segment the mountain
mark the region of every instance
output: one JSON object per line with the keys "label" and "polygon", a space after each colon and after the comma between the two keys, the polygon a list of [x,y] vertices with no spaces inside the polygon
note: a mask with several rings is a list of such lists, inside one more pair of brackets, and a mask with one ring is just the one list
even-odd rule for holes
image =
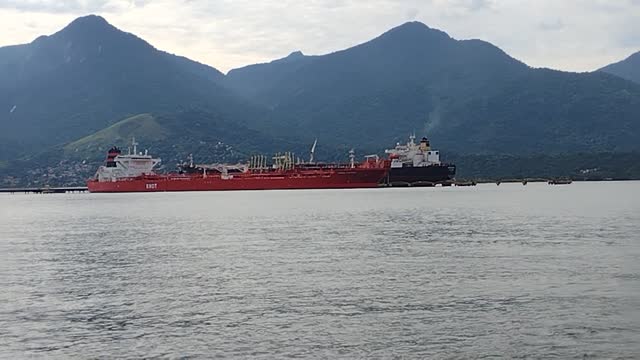
{"label": "mountain", "polygon": [[117,29],[98,16],[88,16],[77,19],[60,31],[50,36],[42,36],[28,44],[0,48],[0,113],[0,124],[4,130],[0,133],[0,142],[9,143],[27,149],[65,143],[107,127],[123,117],[151,111],[172,111],[197,108],[209,111],[232,122],[239,118],[256,116],[255,109],[240,100],[220,84],[225,76],[214,68],[158,50],[140,38]]}
{"label": "mountain", "polygon": [[[237,70],[244,75],[241,82],[230,72],[227,80],[238,93],[257,103],[266,105],[272,109],[268,120],[251,125],[261,130],[275,134],[288,133],[306,139],[318,137],[337,146],[353,145],[369,150],[380,150],[381,146],[404,139],[407,133],[414,131],[430,135],[442,150],[464,153],[531,153],[585,151],[618,151],[640,149],[640,120],[640,87],[611,75],[601,73],[579,74],[532,68],[508,55],[490,43],[478,40],[455,40],[445,33],[417,22],[410,22],[393,29],[366,43],[341,51],[296,62],[260,65],[254,79],[246,68]],[[261,83],[257,89],[247,89],[257,83]]]}
{"label": "mountain", "polygon": [[268,91],[281,80],[295,72],[303,66],[316,58],[315,56],[306,56],[300,51],[295,51],[284,58],[275,60],[268,63],[251,65],[229,71],[226,78],[226,84],[237,93],[244,97],[259,101],[260,95]]}
{"label": "mountain", "polygon": [[609,73],[640,84],[640,51],[633,54],[624,60],[616,63],[611,64],[600,69],[599,71]]}

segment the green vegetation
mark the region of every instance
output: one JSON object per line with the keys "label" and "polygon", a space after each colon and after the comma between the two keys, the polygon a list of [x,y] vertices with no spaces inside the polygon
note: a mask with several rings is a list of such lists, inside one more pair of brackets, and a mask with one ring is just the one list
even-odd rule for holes
{"label": "green vegetation", "polygon": [[321,137],[337,146],[351,144],[358,147],[374,148],[384,141],[404,139],[408,132],[425,133],[438,142],[441,150],[461,153],[514,154],[619,151],[640,151],[640,85],[601,72],[581,74],[531,68],[509,56],[491,44],[477,40],[458,41],[421,23],[409,23],[396,28],[369,42],[343,51],[311,58],[300,56],[285,62],[274,62],[231,71],[227,79],[245,98],[270,107],[269,121],[250,124],[265,132],[282,134],[287,133],[303,138]]}
{"label": "green vegetation", "polygon": [[[303,151],[308,145],[267,136],[238,124],[230,123],[208,112],[195,109],[177,112],[162,112],[141,114],[121,120],[117,123],[95,133],[63,146],[65,158],[97,164],[103,160],[105,151],[112,146],[116,145],[126,150],[134,136],[142,149],[147,149],[157,156],[161,157],[165,165],[170,168],[178,162],[183,161],[192,153],[198,161],[229,162],[243,160],[255,153],[268,153],[272,151]],[[55,161],[54,157],[59,155],[57,150],[43,152],[40,156],[49,160],[41,162]]]}
{"label": "green vegetation", "polygon": [[634,153],[590,153],[553,155],[545,154],[539,154],[522,157],[510,155],[456,155],[448,156],[447,160],[456,163],[458,170],[458,178],[499,180],[500,179],[549,178],[567,177],[577,180],[594,180],[617,179],[621,180],[640,179],[640,152]]}
{"label": "green vegetation", "polygon": [[255,116],[254,110],[221,86],[224,75],[213,68],[157,50],[143,40],[115,28],[98,16],[88,16],[76,20],[54,35],[40,37],[30,44],[1,48],[0,57],[0,120],[4,130],[0,134],[0,143],[20,139],[21,147],[32,154],[45,147],[68,143],[103,129],[126,117],[142,113],[173,111],[195,108],[205,109],[236,123],[239,117]]}
{"label": "green vegetation", "polygon": [[72,152],[90,153],[98,150],[102,152],[114,144],[121,144],[130,142],[132,137],[137,137],[139,141],[150,142],[156,142],[164,140],[170,135],[170,131],[159,124],[151,114],[142,114],[127,118],[93,134],[68,144],[64,146],[65,154],[68,155]]}

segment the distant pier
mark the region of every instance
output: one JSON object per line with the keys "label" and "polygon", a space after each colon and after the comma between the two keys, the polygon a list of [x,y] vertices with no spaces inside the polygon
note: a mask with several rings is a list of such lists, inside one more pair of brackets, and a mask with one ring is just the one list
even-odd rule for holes
{"label": "distant pier", "polygon": [[49,194],[72,193],[81,193],[88,192],[88,187],[50,187],[46,186],[44,187],[35,187],[13,188],[0,188],[0,193],[8,193],[12,194],[21,193],[30,194],[28,193],[37,194]]}
{"label": "distant pier", "polygon": [[475,186],[478,182],[470,180],[469,181],[465,180],[460,181],[450,180],[446,181],[431,182],[427,181],[419,181],[410,183],[408,182],[393,182],[382,185],[385,187],[433,187],[440,186],[444,187],[457,186]]}
{"label": "distant pier", "polygon": [[515,179],[510,179],[491,180],[485,179],[470,179],[452,180],[436,182],[430,182],[422,181],[410,183],[406,182],[394,182],[382,185],[385,187],[434,187],[439,186],[446,187],[453,186],[462,187],[475,186],[479,184],[495,183],[498,186],[503,183],[520,183],[525,186],[529,183],[547,183],[551,185],[556,185],[571,184],[572,180],[568,178],[557,178],[553,179],[539,178],[533,178]]}

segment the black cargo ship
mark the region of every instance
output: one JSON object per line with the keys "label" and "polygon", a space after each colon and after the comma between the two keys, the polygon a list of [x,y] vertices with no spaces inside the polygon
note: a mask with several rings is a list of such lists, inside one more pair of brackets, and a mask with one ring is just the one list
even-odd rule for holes
{"label": "black cargo ship", "polygon": [[415,144],[415,136],[410,136],[409,141],[404,145],[398,143],[395,148],[391,149],[385,151],[391,161],[390,170],[385,180],[386,185],[397,186],[411,186],[443,184],[447,185],[454,181],[457,167],[453,164],[441,163],[439,151],[431,149],[429,140],[425,137],[422,138],[419,144]]}

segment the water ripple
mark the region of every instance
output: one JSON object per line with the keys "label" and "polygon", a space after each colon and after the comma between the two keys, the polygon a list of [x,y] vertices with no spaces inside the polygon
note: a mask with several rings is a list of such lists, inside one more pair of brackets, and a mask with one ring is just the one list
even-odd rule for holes
{"label": "water ripple", "polygon": [[635,358],[640,352],[640,237],[640,182],[617,183],[577,183],[567,187],[552,187],[545,184],[482,186],[476,188],[300,191],[33,196],[0,196],[0,324],[0,358],[44,357],[49,358],[123,357],[172,358],[470,358]]}

